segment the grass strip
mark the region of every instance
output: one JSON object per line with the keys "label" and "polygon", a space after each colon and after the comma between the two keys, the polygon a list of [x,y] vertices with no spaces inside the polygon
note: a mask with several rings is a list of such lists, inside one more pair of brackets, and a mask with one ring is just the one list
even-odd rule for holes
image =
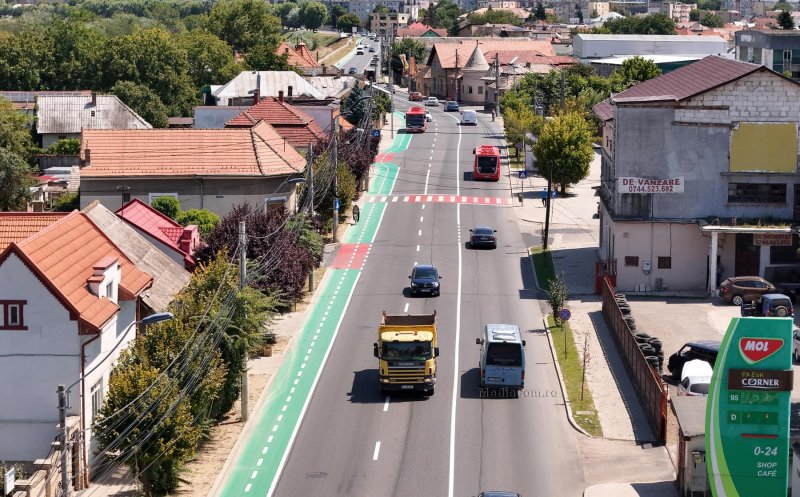
{"label": "grass strip", "polygon": [[555,272],[552,260],[551,253],[548,251],[544,251],[542,246],[538,246],[531,249],[531,255],[535,270],[537,281],[541,289],[546,290],[549,288],[549,284],[551,280],[555,279]]}
{"label": "grass strip", "polygon": [[552,315],[547,316],[548,327],[556,353],[556,358],[559,364],[568,398],[568,402],[573,418],[578,425],[588,433],[594,436],[602,436],[602,432],[597,411],[594,405],[592,395],[587,385],[584,383],[582,388],[583,365],[577,349],[573,335],[568,322],[562,322],[557,325]]}

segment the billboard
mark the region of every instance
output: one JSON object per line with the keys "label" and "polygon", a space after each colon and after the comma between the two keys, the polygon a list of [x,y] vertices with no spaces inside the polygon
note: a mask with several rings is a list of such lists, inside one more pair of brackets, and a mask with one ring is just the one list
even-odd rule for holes
{"label": "billboard", "polygon": [[744,317],[732,319],[721,345],[714,369],[706,411],[706,457],[710,486],[715,497],[786,497],[788,485],[790,400],[793,383],[792,356],[793,318]]}

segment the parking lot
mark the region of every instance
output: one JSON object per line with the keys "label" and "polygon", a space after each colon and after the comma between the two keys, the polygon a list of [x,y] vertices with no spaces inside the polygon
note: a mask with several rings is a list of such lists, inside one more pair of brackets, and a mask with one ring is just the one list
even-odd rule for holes
{"label": "parking lot", "polygon": [[[677,390],[666,368],[669,356],[679,350],[686,342],[698,340],[714,340],[721,341],[730,322],[731,318],[740,316],[740,308],[726,303],[717,298],[707,300],[699,299],[662,298],[628,296],[632,314],[635,318],[638,331],[657,337],[661,340],[664,353],[664,377],[670,385],[670,395],[677,395]],[[793,401],[800,401],[800,382],[796,381],[792,395]],[[795,323],[799,319],[795,315]],[[796,314],[799,310],[795,307]]]}

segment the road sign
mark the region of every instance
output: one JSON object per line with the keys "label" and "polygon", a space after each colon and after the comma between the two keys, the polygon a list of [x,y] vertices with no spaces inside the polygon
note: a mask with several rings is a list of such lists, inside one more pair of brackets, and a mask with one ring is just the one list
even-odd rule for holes
{"label": "road sign", "polygon": [[559,318],[563,321],[568,321],[571,317],[571,311],[568,309],[564,308],[559,311]]}
{"label": "road sign", "polygon": [[371,136],[374,137],[379,137],[381,136],[381,132],[379,129],[375,129],[371,131]]}
{"label": "road sign", "polygon": [[525,170],[520,170],[519,172],[518,170],[518,175],[519,179],[526,179],[527,177],[527,171]]}
{"label": "road sign", "polygon": [[335,201],[334,209],[337,211],[340,209],[340,203],[338,198],[336,198]]}
{"label": "road sign", "polygon": [[789,426],[793,378],[792,357],[792,318],[746,317],[732,319],[722,343],[715,363],[707,401],[705,442],[707,470],[712,491],[714,496],[785,496],[788,488]]}

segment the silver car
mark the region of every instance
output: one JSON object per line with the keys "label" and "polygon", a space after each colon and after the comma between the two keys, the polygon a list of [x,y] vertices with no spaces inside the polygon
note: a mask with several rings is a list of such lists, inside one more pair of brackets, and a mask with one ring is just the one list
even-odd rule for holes
{"label": "silver car", "polygon": [[431,106],[438,107],[439,103],[438,98],[434,97],[428,97],[425,101],[425,105],[427,106]]}

